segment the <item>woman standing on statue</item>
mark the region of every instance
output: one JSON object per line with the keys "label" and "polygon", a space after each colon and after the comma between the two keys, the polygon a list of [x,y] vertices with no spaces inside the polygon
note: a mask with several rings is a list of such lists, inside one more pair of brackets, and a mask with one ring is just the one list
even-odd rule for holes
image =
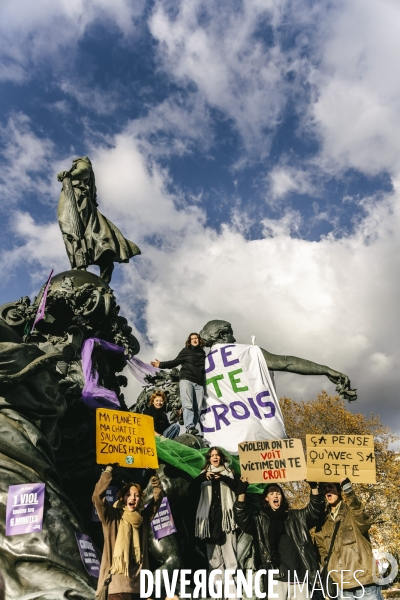
{"label": "woman standing on statue", "polygon": [[140,569],[149,569],[148,556],[148,533],[151,521],[159,508],[162,498],[162,491],[159,478],[155,475],[151,480],[153,491],[153,498],[147,506],[143,508],[141,485],[134,483],[125,484],[118,493],[118,499],[112,507],[105,498],[107,488],[111,485],[113,465],[107,465],[95,487],[92,499],[103,527],[104,543],[97,592],[97,596],[103,590],[104,582],[111,577],[108,589],[108,600],[140,600]]}
{"label": "woman standing on statue", "polygon": [[[219,447],[211,447],[207,453],[205,467],[198,477],[190,485],[189,495],[195,494],[195,489],[200,487],[200,498],[196,515],[195,536],[206,541],[207,555],[210,570],[221,569],[221,575],[217,575],[214,581],[224,581],[225,576],[224,571],[231,569],[236,572],[237,568],[236,543],[236,525],[233,513],[233,506],[236,499],[236,493],[240,487],[241,483],[240,479],[235,479],[224,452]],[[229,589],[233,591],[234,581]]]}
{"label": "woman standing on statue", "polygon": [[179,380],[180,395],[182,406],[184,423],[187,433],[198,435],[199,432],[196,426],[200,418],[200,414],[204,396],[205,374],[205,361],[204,342],[197,333],[191,333],[186,341],[185,346],[174,360],[166,361],[161,362],[157,359],[151,362],[152,366],[164,369],[171,369],[181,365]]}

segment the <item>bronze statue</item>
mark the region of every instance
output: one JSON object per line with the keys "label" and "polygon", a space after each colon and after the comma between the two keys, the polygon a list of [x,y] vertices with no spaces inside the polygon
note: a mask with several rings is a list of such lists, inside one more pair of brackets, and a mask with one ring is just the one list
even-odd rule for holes
{"label": "bronze statue", "polygon": [[67,404],[59,388],[59,376],[56,372],[56,363],[64,359],[64,353],[56,349],[52,354],[48,354],[38,348],[36,344],[24,343],[12,327],[0,318],[0,489],[1,499],[0,506],[3,516],[9,486],[23,483],[42,482],[46,484],[45,516],[42,534],[34,533],[6,537],[6,526],[4,516],[0,522],[0,599],[4,597],[4,585],[7,591],[6,598],[50,598],[57,600],[70,597],[93,600],[95,582],[86,572],[80,559],[75,536],[75,531],[83,531],[79,511],[74,507],[61,483],[55,464],[54,449],[59,443],[58,421],[65,413]]}
{"label": "bronze statue", "polygon": [[[47,298],[45,316],[30,333],[41,295],[31,304],[28,297],[0,306],[0,511],[4,515],[8,486],[28,482],[42,482],[46,484],[46,498],[43,533],[5,537],[5,519],[0,520],[0,570],[5,580],[8,598],[49,598],[56,600],[68,597],[84,600],[94,600],[96,582],[86,573],[80,558],[74,532],[88,533],[100,548],[102,543],[101,525],[92,521],[91,493],[101,470],[95,459],[95,409],[88,406],[81,400],[85,380],[80,349],[87,338],[99,337],[124,347],[128,356],[139,352],[139,345],[126,319],[119,314],[119,308],[112,290],[95,274],[81,270],[73,270],[53,276]],[[100,347],[95,347],[92,356],[93,366],[99,374],[99,384],[115,392],[122,408],[126,410],[122,389],[127,380],[120,374],[126,363],[122,354],[105,353]]]}
{"label": "bronze statue", "polygon": [[[357,399],[357,395],[356,390],[350,388],[350,381],[348,376],[333,369],[327,366],[318,364],[308,360],[292,356],[278,355],[273,354],[262,348],[261,349],[269,369],[273,371],[283,371],[305,375],[324,375],[332,382],[336,384],[336,390],[341,396],[349,401],[353,401]],[[236,342],[230,322],[222,320],[212,320],[207,323],[199,333],[209,347],[217,343],[227,344]]]}
{"label": "bronze statue", "polygon": [[63,183],[58,208],[58,220],[72,269],[84,269],[93,264],[100,266],[100,277],[106,284],[110,283],[115,262],[128,262],[130,258],[141,253],[139,248],[132,242],[126,239],[115,225],[101,214],[98,209],[95,180],[91,162],[88,157],[80,157],[73,160],[71,169],[57,174],[58,180]]}

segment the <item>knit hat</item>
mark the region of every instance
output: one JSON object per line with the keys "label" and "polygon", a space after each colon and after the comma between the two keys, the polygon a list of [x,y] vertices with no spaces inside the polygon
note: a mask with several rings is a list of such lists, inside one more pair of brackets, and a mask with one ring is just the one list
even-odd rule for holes
{"label": "knit hat", "polygon": [[285,497],[284,492],[280,485],[279,485],[276,483],[268,483],[265,487],[263,492],[263,496],[265,499],[265,497],[269,492],[269,488],[272,487],[277,487],[279,490],[282,496]]}
{"label": "knit hat", "polygon": [[282,506],[286,508],[289,508],[289,504],[285,496],[285,494],[282,488],[279,484],[270,482],[266,485],[263,491],[263,499],[265,504],[265,501],[268,505],[268,501],[266,501],[266,497],[268,494],[271,487],[275,487],[278,488],[282,496],[282,500],[281,505]]}

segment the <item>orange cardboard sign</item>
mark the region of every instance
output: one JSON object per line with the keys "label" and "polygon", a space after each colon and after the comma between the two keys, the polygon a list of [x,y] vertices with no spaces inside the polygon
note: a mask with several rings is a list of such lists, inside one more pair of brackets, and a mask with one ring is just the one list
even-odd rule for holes
{"label": "orange cardboard sign", "polygon": [[310,434],[306,436],[307,456],[307,477],[308,481],[338,482],[343,478],[347,477],[354,483],[376,483],[376,468],[373,435]]}

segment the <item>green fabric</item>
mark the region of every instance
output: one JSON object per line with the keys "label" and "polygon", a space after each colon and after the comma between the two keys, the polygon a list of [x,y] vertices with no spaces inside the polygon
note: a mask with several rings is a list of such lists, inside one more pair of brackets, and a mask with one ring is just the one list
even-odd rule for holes
{"label": "green fabric", "polygon": [[[169,439],[165,438],[156,437],[157,454],[160,461],[171,465],[184,471],[194,478],[198,476],[204,467],[205,461],[205,456],[208,452],[208,448],[198,449],[194,449]],[[238,457],[230,454],[222,448],[223,452],[227,457],[231,468],[234,473],[240,475],[240,465]],[[248,493],[262,493],[265,486],[262,484],[250,484],[248,488]]]}

